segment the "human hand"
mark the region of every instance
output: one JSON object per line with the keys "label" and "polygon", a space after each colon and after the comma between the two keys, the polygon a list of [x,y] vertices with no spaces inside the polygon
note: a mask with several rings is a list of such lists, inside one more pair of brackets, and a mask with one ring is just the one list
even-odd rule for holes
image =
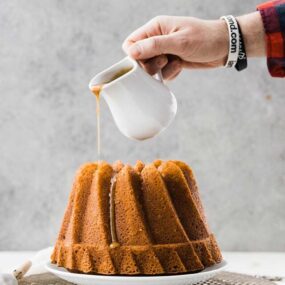
{"label": "human hand", "polygon": [[123,50],[133,58],[139,60],[147,71],[152,75],[156,73],[161,69],[163,78],[169,80],[175,78],[183,68],[205,68],[223,66],[226,62],[228,51],[228,33],[226,23],[222,20],[205,20],[189,17],[159,16],[154,18],[131,34],[123,43]]}
{"label": "human hand", "polygon": [[[159,16],[154,18],[127,37],[123,44],[123,48],[127,54],[140,61],[145,69],[152,75],[162,70],[163,78],[169,80],[174,78],[180,73],[183,68],[210,68],[223,66],[226,62],[229,48],[229,39],[227,26],[224,20],[202,20],[197,18],[187,17],[165,16]],[[265,56],[266,54],[264,28],[259,11],[237,18],[243,34],[246,52],[248,57]]]}

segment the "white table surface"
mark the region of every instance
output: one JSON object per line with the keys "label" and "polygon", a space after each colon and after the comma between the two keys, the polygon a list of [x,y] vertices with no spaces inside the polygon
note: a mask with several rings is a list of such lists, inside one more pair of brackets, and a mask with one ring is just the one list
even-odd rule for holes
{"label": "white table surface", "polygon": [[[274,276],[284,277],[283,281],[277,283],[280,284],[285,285],[285,253],[269,252],[224,252],[223,254],[224,258],[229,264],[226,270],[228,271],[241,273],[253,275],[258,275],[276,277]],[[31,257],[36,253],[29,251],[13,252],[8,252],[0,251],[0,272],[10,272],[25,261]]]}

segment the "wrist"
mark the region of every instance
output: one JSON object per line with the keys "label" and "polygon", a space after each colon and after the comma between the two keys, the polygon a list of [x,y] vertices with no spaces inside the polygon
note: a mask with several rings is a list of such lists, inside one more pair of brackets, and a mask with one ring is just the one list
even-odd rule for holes
{"label": "wrist", "polygon": [[227,25],[225,21],[221,19],[217,20],[216,21],[217,41],[218,44],[217,47],[220,51],[224,66],[227,61],[229,50],[229,40],[228,29]]}
{"label": "wrist", "polygon": [[255,12],[250,14],[237,17],[237,20],[240,26],[244,41],[245,47],[246,52],[248,57],[261,57],[266,56],[266,51],[265,34],[262,20],[261,16],[259,12]]}

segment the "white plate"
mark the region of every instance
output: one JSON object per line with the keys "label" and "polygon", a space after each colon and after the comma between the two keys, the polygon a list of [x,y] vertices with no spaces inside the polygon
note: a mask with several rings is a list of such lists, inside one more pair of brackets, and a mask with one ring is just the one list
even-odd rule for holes
{"label": "white plate", "polygon": [[207,280],[215,275],[220,271],[224,270],[227,264],[227,263],[224,259],[221,263],[217,264],[197,273],[187,274],[174,275],[160,276],[119,276],[97,275],[93,275],[72,273],[66,270],[65,268],[59,267],[49,262],[46,265],[46,269],[50,272],[67,281],[80,285],[142,285],[187,285],[194,284],[198,282]]}

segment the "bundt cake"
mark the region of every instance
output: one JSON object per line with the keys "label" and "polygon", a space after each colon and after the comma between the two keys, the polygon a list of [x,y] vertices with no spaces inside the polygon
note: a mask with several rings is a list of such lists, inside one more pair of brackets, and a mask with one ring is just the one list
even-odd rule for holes
{"label": "bundt cake", "polygon": [[134,167],[118,162],[112,165],[105,162],[87,163],[80,168],[77,174],[69,200],[60,231],[51,259],[52,262],[73,272],[110,275],[154,275],[196,272],[222,261],[222,256],[213,234],[209,231],[195,180],[191,169],[184,163],[180,161],[162,161],[158,160],[146,165],[139,161]]}

